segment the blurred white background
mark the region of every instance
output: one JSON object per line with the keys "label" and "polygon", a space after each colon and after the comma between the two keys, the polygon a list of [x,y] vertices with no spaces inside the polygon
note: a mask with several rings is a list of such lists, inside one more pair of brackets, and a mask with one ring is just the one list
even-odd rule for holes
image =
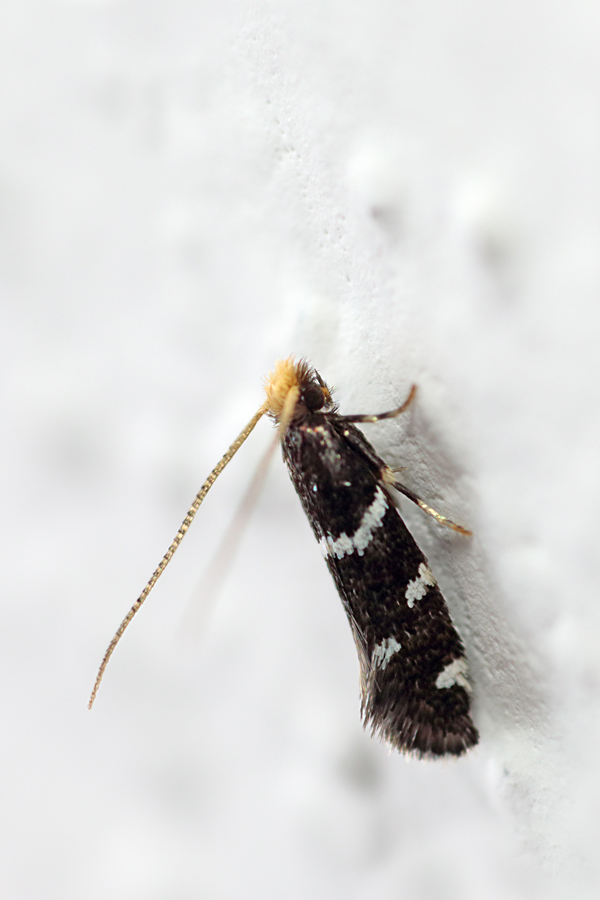
{"label": "blurred white background", "polygon": [[[240,0],[4,0],[0,28],[0,256],[2,400],[1,815],[0,894],[19,900],[228,900],[234,898],[465,900],[597,896],[600,807],[599,497],[600,401],[600,10],[595,3],[378,0]],[[263,422],[212,491],[181,550],[114,655],[92,714],[85,708],[98,663],[112,634],[161,557],[202,480],[262,400],[260,380],[276,359],[292,352],[308,356],[337,391],[343,412],[376,412],[399,403],[416,380],[419,400],[403,420],[370,427],[369,436],[391,465],[406,465],[405,482],[435,506],[476,531],[469,542],[406,507],[406,517],[439,578],[470,655],[481,747],[458,763],[424,763],[392,754],[360,730],[356,654],[345,616],[282,464],[276,461],[207,631],[183,641],[177,636],[186,608],[201,608],[198,582],[271,435]]]}

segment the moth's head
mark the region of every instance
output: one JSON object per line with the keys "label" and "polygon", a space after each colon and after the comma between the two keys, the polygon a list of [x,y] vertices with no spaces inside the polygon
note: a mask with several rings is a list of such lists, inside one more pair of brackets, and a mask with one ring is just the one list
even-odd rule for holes
{"label": "moth's head", "polygon": [[274,369],[265,380],[265,388],[269,415],[278,422],[285,418],[289,422],[298,422],[310,413],[332,411],[333,403],[330,391],[318,373],[304,359],[297,362],[291,356],[284,360],[277,361]]}

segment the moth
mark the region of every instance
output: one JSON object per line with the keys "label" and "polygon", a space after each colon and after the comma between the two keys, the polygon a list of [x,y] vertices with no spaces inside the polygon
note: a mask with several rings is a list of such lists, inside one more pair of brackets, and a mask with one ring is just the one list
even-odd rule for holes
{"label": "moth", "polygon": [[470,532],[438,513],[401,483],[356,426],[395,417],[406,411],[415,396],[415,385],[401,407],[376,415],[340,415],[330,391],[318,372],[305,361],[280,360],[265,382],[266,400],[225,454],[197,494],[175,538],[145,588],[121,624],[105,654],[88,704],[91,708],[109,659],[122,635],[173,556],[210,487],[265,413],[278,427],[284,461],[343,603],[356,645],[360,669],[361,713],[364,726],[396,749],[421,757],[459,756],[478,743],[479,736],[471,717],[471,691],[464,645],[453,624],[447,606],[426,559],[400,516],[393,490],[403,494],[442,524],[468,536]]}

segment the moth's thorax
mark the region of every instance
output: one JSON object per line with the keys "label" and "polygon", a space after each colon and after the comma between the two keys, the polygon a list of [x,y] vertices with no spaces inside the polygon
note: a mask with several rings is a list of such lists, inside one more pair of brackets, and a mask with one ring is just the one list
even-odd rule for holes
{"label": "moth's thorax", "polygon": [[291,478],[314,528],[321,519],[327,520],[329,529],[358,528],[363,507],[371,502],[379,480],[379,471],[376,465],[363,457],[349,441],[353,438],[360,439],[360,433],[353,425],[340,422],[335,413],[311,414],[302,423],[289,426],[282,440],[282,450]]}
{"label": "moth's thorax", "polygon": [[343,431],[336,425],[334,413],[308,413],[300,421],[290,423],[282,440],[283,456],[295,467],[306,473],[311,473],[315,477],[340,484],[356,476],[359,464],[355,457],[347,452]]}

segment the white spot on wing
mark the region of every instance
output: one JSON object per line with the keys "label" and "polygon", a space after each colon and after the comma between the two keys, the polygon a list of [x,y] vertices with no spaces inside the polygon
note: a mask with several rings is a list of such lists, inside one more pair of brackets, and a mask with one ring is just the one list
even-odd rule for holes
{"label": "white spot on wing", "polygon": [[378,667],[382,669],[386,668],[391,657],[401,649],[401,644],[392,637],[384,640],[376,646],[373,652],[371,661],[373,667]]}
{"label": "white spot on wing", "polygon": [[414,603],[425,595],[430,587],[436,585],[436,580],[428,567],[425,563],[421,563],[419,567],[417,578],[410,581],[407,587],[405,595],[409,608],[413,607]]}
{"label": "white spot on wing", "polygon": [[361,557],[370,542],[374,531],[380,527],[388,507],[386,496],[382,489],[377,486],[373,501],[364,514],[360,524],[354,535],[349,536],[344,532],[337,539],[328,534],[319,541],[324,555],[334,555],[339,559],[356,551]]}
{"label": "white spot on wing", "polygon": [[466,658],[462,657],[453,661],[446,666],[438,676],[435,683],[436,688],[441,689],[446,689],[451,687],[456,684],[462,687],[470,693],[472,689],[467,679],[468,666]]}
{"label": "white spot on wing", "polygon": [[353,539],[343,532],[339,537],[335,539],[330,535],[325,536],[319,541],[322,551],[325,556],[330,555],[334,555],[340,559],[345,555],[353,553],[354,550]]}

